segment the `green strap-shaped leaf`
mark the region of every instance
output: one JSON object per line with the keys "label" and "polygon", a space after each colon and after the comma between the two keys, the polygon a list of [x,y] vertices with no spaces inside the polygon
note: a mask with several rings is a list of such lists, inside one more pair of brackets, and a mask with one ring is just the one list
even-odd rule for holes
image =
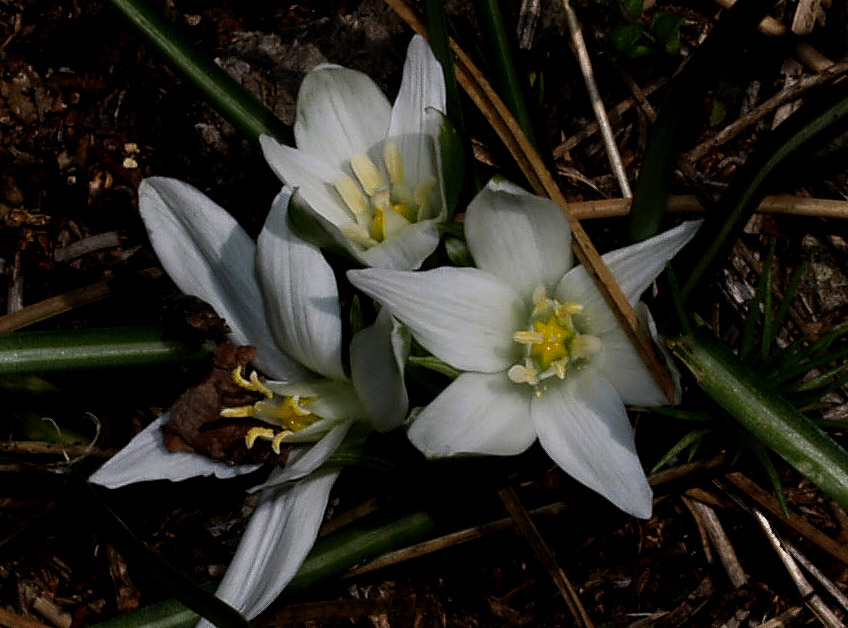
{"label": "green strap-shaped leaf", "polygon": [[213,61],[211,56],[200,50],[164,15],[145,0],[110,0],[111,4],[125,17],[143,39],[163,58],[170,68],[196,88],[206,101],[248,138],[256,142],[261,134],[270,135],[282,143],[293,144],[292,131],[284,124],[260,101],[253,94],[243,87]]}
{"label": "green strap-shaped leaf", "polygon": [[673,352],[690,370],[701,388],[758,439],[781,456],[807,478],[842,505],[848,508],[848,453],[832,439],[776,392],[768,391],[766,385],[751,369],[740,363],[730,351],[709,332],[703,329],[696,329],[692,334],[679,337],[669,343]]}

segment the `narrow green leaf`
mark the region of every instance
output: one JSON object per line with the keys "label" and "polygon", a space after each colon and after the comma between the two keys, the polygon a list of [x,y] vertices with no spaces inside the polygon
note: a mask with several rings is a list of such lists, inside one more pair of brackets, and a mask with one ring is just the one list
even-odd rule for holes
{"label": "narrow green leaf", "polygon": [[[318,539],[310,554],[284,592],[282,597],[287,598],[312,586],[337,578],[354,566],[383,554],[430,538],[436,532],[436,522],[424,511],[398,516],[365,519],[361,524],[348,527]],[[167,600],[98,624],[94,628],[192,628],[200,617],[175,600]]]}
{"label": "narrow green leaf", "polygon": [[[766,257],[764,264],[764,268],[759,280],[745,320],[739,357],[740,361],[746,362],[751,356],[755,344],[757,323],[760,317],[760,308],[767,285],[770,287],[770,269],[774,251],[774,244],[772,244]],[[767,309],[763,317],[768,318],[769,314]]]}
{"label": "narrow green leaf", "polygon": [[708,331],[696,329],[693,334],[679,337],[669,343],[672,350],[694,375],[699,386],[735,418],[745,428],[843,506],[848,506],[848,453],[787,401],[768,387],[751,369],[742,364]]}
{"label": "narrow green leaf", "polygon": [[691,269],[681,288],[684,301],[697,292],[703,281],[707,280],[715,266],[723,261],[750,217],[762,200],[775,177],[786,170],[797,159],[841,134],[848,125],[848,84],[836,84],[818,92],[820,99],[813,98],[761,142],[737,174],[690,244],[674,262],[674,267]]}
{"label": "narrow green leaf", "polygon": [[693,431],[688,433],[666,452],[650,471],[649,474],[654,473],[665,465],[687,447],[695,443],[711,432],[713,428],[707,428],[699,430]]}
{"label": "narrow green leaf", "polygon": [[207,102],[249,139],[257,141],[261,134],[270,135],[282,143],[293,144],[292,131],[285,125],[249,91],[243,87],[214,62],[211,56],[202,51],[159,10],[151,5],[147,0],[109,0],[112,6],[119,11],[148,45],[163,58],[170,68],[196,88]]}
{"label": "narrow green leaf", "polygon": [[763,305],[763,321],[761,333],[760,356],[763,359],[767,358],[770,344],[770,338],[773,334],[772,328],[775,322],[772,310],[772,267],[775,250],[775,242],[771,242],[764,264],[763,275],[762,301]]}
{"label": "narrow green leaf", "polygon": [[768,336],[764,333],[763,341],[768,353],[780,330],[783,326],[791,303],[797,293],[805,268],[803,263],[795,271],[791,278],[783,299],[774,318],[774,322],[770,330]]}
{"label": "narrow green leaf", "polygon": [[433,356],[409,356],[408,363],[413,365],[422,367],[442,374],[454,379],[458,377],[462,372]]}
{"label": "narrow green leaf", "polygon": [[212,347],[201,347],[185,341],[168,338],[160,327],[144,327],[27,332],[0,335],[0,375],[83,369],[102,369],[188,363],[201,361],[211,355]]}
{"label": "narrow green leaf", "polygon": [[784,516],[787,520],[792,517],[785,499],[785,494],[776,469],[766,449],[758,444],[754,444],[751,448],[754,454],[764,469],[767,475],[783,512]]}
{"label": "narrow green leaf", "polygon": [[462,139],[453,124],[446,117],[434,112],[440,118],[439,139],[441,166],[449,219],[454,215],[462,192],[466,174],[466,161],[465,150]]}
{"label": "narrow green leaf", "polygon": [[848,359],[848,349],[846,349],[830,353],[825,353],[817,356],[785,372],[777,381],[778,384],[783,384],[794,379],[802,376],[812,370],[831,363],[843,360]]}
{"label": "narrow green leaf", "polygon": [[[679,75],[655,122],[642,160],[640,174],[635,187],[627,235],[632,242],[644,240],[658,233],[667,202],[672,175],[677,164],[682,147],[698,125],[703,109],[701,104],[705,91],[713,85],[718,74],[749,40],[757,25],[772,4],[761,0],[739,0],[722,18]],[[688,292],[684,290],[684,300]]]}
{"label": "narrow green leaf", "polygon": [[506,28],[498,0],[475,0],[476,12],[488,51],[498,93],[515,117],[530,142],[538,148],[538,143],[531,114],[524,95],[526,80],[520,77],[516,69],[514,50],[516,45],[514,32]]}

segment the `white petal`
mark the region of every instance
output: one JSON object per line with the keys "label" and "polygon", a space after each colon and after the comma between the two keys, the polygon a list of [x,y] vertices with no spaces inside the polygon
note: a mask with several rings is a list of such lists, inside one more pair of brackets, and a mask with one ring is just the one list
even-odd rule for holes
{"label": "white petal", "polygon": [[412,424],[408,433],[410,441],[429,458],[467,454],[504,455],[515,455],[524,451],[534,442],[536,435],[530,416],[530,401],[533,391],[529,386],[512,383],[504,372],[490,374],[474,373],[462,373],[436,399],[426,406]]}
{"label": "white petal", "polygon": [[331,268],[324,258],[319,248],[296,237],[288,228],[288,205],[290,194],[285,187],[274,201],[257,243],[257,270],[264,298],[266,317],[277,344],[305,366],[326,377],[333,379],[344,379],[341,361],[341,320],[336,280]]}
{"label": "white petal", "polygon": [[466,214],[465,232],[470,250],[477,266],[494,274],[508,283],[528,301],[537,287],[552,288],[572,265],[570,230],[565,214],[553,201],[533,195],[502,179],[495,178],[471,201]]}
{"label": "white petal", "polygon": [[129,444],[112,457],[89,478],[90,482],[110,488],[116,488],[142,481],[163,480],[179,481],[194,477],[213,475],[220,479],[226,479],[252,472],[258,469],[261,465],[255,464],[232,466],[225,463],[216,461],[199,454],[184,452],[172,452],[165,447],[161,428],[170,418],[170,414],[166,413],[153,422],[131,440]]}
{"label": "white petal", "polygon": [[283,182],[297,191],[311,209],[331,223],[337,225],[345,225],[353,222],[353,217],[332,185],[335,179],[341,174],[341,170],[330,166],[321,160],[303,151],[279,144],[271,137],[264,135],[260,137],[260,142],[266,161]]}
{"label": "white petal", "polygon": [[381,243],[360,253],[364,263],[371,267],[404,270],[410,270],[417,269],[421,264],[438,246],[440,236],[435,219],[412,224]]}
{"label": "white petal", "polygon": [[372,425],[379,431],[387,431],[398,427],[406,416],[408,408],[408,398],[404,380],[404,364],[409,351],[409,334],[403,327],[396,323],[387,308],[382,308],[374,325],[360,331],[353,337],[350,348],[351,370],[352,380],[361,402],[367,410]]}
{"label": "white petal", "polygon": [[612,385],[603,378],[589,371],[577,376],[570,376],[558,385],[553,385],[540,396],[531,400],[531,415],[541,444],[550,457],[567,473],[585,485],[599,493],[624,511],[641,518],[649,518],[652,507],[652,493],[636,453],[633,433],[623,405]]}
{"label": "white petal", "polygon": [[[624,332],[619,326],[602,336],[602,351],[592,359],[591,368],[597,368],[616,389],[624,403],[629,405],[652,406],[666,405],[668,401],[665,395],[656,383]],[[667,364],[675,381],[676,397],[680,396],[679,374],[667,354],[663,353]],[[643,325],[647,325],[650,314],[643,303],[638,303],[637,308]],[[656,327],[650,319],[652,337],[657,340]]]}
{"label": "white petal", "polygon": [[667,262],[671,260],[695,234],[703,220],[685,222],[674,228],[639,243],[607,253],[602,257],[628,299],[633,304],[663,270]]}
{"label": "white petal", "polygon": [[297,147],[339,170],[352,156],[365,152],[375,144],[385,138],[389,127],[392,106],[374,82],[366,75],[351,69],[330,65],[321,65],[309,73],[302,83],[298,96],[296,119],[294,130]]}
{"label": "white petal", "polygon": [[[630,303],[634,305],[642,293],[664,269],[665,265],[694,235],[702,221],[690,221],[643,242],[607,253],[601,257],[609,268]],[[588,329],[593,334],[600,335],[608,332],[619,325],[582,265],[570,270],[562,279],[555,290],[556,296],[560,301],[570,300],[582,303],[585,308],[584,312],[589,319]]]}
{"label": "white petal", "polygon": [[511,288],[487,272],[469,268],[439,268],[430,271],[419,272],[373,269],[348,272],[348,277],[355,286],[390,309],[393,314],[410,329],[418,341],[431,353],[458,369],[488,372],[503,371],[520,359],[521,348],[512,338],[514,331],[526,325],[527,313],[523,302]]}
{"label": "white petal", "polygon": [[[296,483],[263,492],[260,502],[252,516],[225,576],[215,594],[251,620],[269,606],[287,586],[305,560],[315,541],[327,506],[330,491],[338,475],[339,471],[328,471],[315,474]],[[201,619],[196,628],[213,628],[209,622]]]}
{"label": "white petal", "polygon": [[290,453],[285,467],[278,469],[266,483],[252,488],[252,491],[274,487],[300,479],[308,475],[320,467],[336,450],[343,440],[354,421],[350,420],[338,424],[316,443],[299,447]]}
{"label": "white petal", "polygon": [[425,132],[425,109],[431,107],[441,112],[446,112],[446,91],[442,69],[425,39],[417,35],[412,39],[408,48],[401,85],[391,115],[390,136]]}
{"label": "white petal", "polygon": [[205,300],[225,319],[232,331],[230,338],[238,345],[255,345],[260,350],[255,365],[275,379],[294,380],[305,376],[306,370],[279,349],[270,334],[263,311],[261,294],[254,273],[254,244],[244,231],[227,212],[190,185],[174,179],[155,177],[143,180],[139,188],[139,209],[151,242],[163,267],[178,287],[185,293]]}

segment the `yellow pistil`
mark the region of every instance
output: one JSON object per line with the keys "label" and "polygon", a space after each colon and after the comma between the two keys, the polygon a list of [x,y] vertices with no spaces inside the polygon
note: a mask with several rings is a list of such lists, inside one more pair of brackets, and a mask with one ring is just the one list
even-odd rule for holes
{"label": "yellow pistil", "polygon": [[575,325],[573,316],[583,312],[583,305],[576,302],[560,302],[554,299],[548,298],[544,287],[539,287],[533,292],[531,300],[533,307],[527,329],[521,329],[513,332],[513,341],[526,346],[524,362],[513,366],[506,373],[512,382],[533,386],[538,397],[548,388],[544,381],[554,377],[563,381],[571,370],[582,368],[601,348],[601,340],[595,336],[581,332]]}
{"label": "yellow pistil", "polygon": [[541,341],[530,345],[530,357],[538,361],[539,365],[542,370],[548,369],[554,361],[569,357],[569,352],[565,344],[574,336],[574,332],[562,326],[558,321],[556,316],[552,316],[546,321],[536,320],[533,324],[534,331],[541,335]]}
{"label": "yellow pistil", "polygon": [[384,238],[384,224],[383,217],[384,213],[383,210],[374,208],[371,218],[370,230],[369,234],[372,239],[377,242],[382,242]]}

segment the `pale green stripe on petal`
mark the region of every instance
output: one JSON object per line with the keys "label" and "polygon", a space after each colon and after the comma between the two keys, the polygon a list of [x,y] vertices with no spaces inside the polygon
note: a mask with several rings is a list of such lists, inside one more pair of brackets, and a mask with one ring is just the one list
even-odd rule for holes
{"label": "pale green stripe on petal", "polygon": [[292,381],[304,377],[307,372],[294,360],[281,351],[273,340],[265,318],[262,298],[254,271],[255,244],[228,213],[196,189],[182,181],[161,177],[144,179],[139,187],[139,211],[147,229],[150,240],[164,269],[183,293],[204,299],[225,319],[232,331],[230,338],[238,345],[256,345],[259,350],[255,365],[275,379]]}
{"label": "pale green stripe on petal", "polygon": [[588,370],[580,376],[571,376],[558,385],[552,385],[540,396],[531,400],[531,417],[542,446],[548,454],[565,472],[601,495],[626,512],[640,518],[649,518],[652,510],[652,493],[636,452],[632,429],[621,401],[612,385],[602,377]]}
{"label": "pale green stripe on petal", "polygon": [[505,370],[520,358],[520,347],[512,338],[514,331],[525,325],[527,313],[523,301],[510,287],[487,272],[470,268],[439,268],[431,271],[421,272],[370,269],[348,272],[348,277],[355,286],[390,309],[393,314],[410,329],[418,341],[436,357],[461,370],[492,372]]}
{"label": "pale green stripe on petal", "polygon": [[307,74],[299,90],[294,131],[298,149],[319,158],[328,165],[340,170],[350,158],[367,150],[386,137],[389,128],[391,113],[391,105],[375,83],[366,75],[357,71],[333,65],[321,65]]}
{"label": "pale green stripe on petal", "polygon": [[288,227],[288,204],[291,194],[285,189],[275,198],[257,243],[256,266],[264,299],[267,320],[278,344],[305,366],[326,377],[333,379],[345,379],[341,361],[341,320],[336,281],[332,270],[317,247],[296,237]]}
{"label": "pale green stripe on petal", "polygon": [[413,445],[429,457],[441,457],[468,454],[491,455],[516,455],[526,450],[536,440],[536,433],[530,418],[530,402],[533,392],[530,387],[515,385],[504,372],[490,374],[480,373],[463,373],[420,413],[409,428],[408,435]]}
{"label": "pale green stripe on petal", "polygon": [[531,194],[505,180],[497,178],[492,180],[471,202],[466,213],[465,232],[469,248],[477,266],[494,274],[509,284],[529,301],[535,289],[541,286],[552,289],[572,264],[570,229],[564,213],[553,201]]}

